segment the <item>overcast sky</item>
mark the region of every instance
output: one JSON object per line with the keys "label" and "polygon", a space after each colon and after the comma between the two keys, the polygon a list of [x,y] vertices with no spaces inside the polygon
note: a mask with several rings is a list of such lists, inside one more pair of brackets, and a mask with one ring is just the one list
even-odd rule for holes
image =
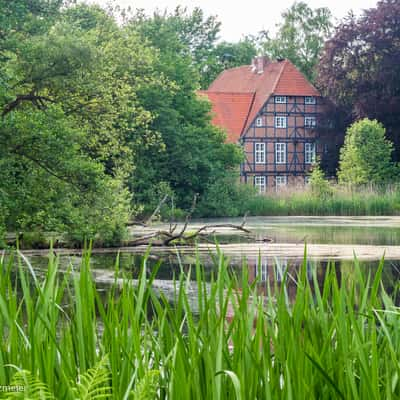
{"label": "overcast sky", "polygon": [[[193,0],[112,0],[121,6],[135,8],[144,8],[149,14],[157,8],[163,10],[166,8],[173,10],[177,5],[182,5],[191,9],[197,6],[203,9],[206,15],[216,15],[222,24],[221,29],[221,39],[229,41],[237,41],[243,36],[247,34],[255,34],[261,30],[265,30],[274,31],[275,26],[281,19],[281,12],[293,5],[293,0]],[[352,9],[357,15],[364,9],[376,6],[377,0],[305,0],[312,8],[321,7],[328,7],[336,18],[340,19],[346,15]],[[108,0],[85,0],[104,5],[110,2]]]}

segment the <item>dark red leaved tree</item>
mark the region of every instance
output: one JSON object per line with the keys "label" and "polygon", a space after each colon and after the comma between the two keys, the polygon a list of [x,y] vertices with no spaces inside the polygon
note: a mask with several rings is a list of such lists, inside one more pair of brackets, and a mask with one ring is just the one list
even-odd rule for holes
{"label": "dark red leaved tree", "polygon": [[376,8],[365,10],[361,17],[357,18],[353,15],[349,15],[336,29],[333,37],[326,42],[323,54],[318,67],[317,85],[323,94],[329,98],[335,106],[334,111],[330,111],[330,116],[338,133],[343,135],[346,125],[358,119],[365,117],[378,120],[383,123],[387,130],[387,137],[395,143],[395,159],[400,161],[400,0],[383,0],[378,3]]}

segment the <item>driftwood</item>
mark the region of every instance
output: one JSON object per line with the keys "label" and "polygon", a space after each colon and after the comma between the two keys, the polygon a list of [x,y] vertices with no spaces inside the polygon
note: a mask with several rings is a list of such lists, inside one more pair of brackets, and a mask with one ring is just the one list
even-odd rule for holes
{"label": "driftwood", "polygon": [[[245,227],[247,217],[247,213],[243,218],[243,222],[239,225],[227,223],[225,224],[206,224],[198,228],[194,231],[187,232],[188,226],[196,207],[198,195],[195,195],[189,212],[186,217],[182,227],[178,230],[178,224],[170,221],[168,230],[157,230],[131,240],[126,244],[129,246],[137,246],[150,244],[154,246],[160,246],[183,245],[191,244],[195,241],[202,242],[214,243],[213,237],[217,232],[216,230],[223,228],[228,228],[240,231],[248,235],[252,235],[252,232]],[[159,210],[162,205],[166,201],[168,196],[166,194],[145,224],[141,222],[136,225],[147,227]],[[266,237],[264,241],[272,241]],[[251,237],[253,241],[256,238]]]}

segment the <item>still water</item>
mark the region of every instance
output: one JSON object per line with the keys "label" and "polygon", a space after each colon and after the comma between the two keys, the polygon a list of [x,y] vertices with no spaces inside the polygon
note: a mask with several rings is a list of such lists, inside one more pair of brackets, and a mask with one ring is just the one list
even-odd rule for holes
{"label": "still water", "polygon": [[[253,233],[249,236],[240,234],[236,231],[227,231],[221,230],[215,233],[216,241],[228,243],[247,243],[251,240],[270,239],[277,245],[285,243],[347,245],[351,244],[377,246],[400,246],[400,218],[395,217],[252,217],[246,221],[246,227]],[[284,255],[277,257],[266,257],[255,251],[242,256],[228,257],[232,270],[240,272],[244,265],[248,270],[249,281],[253,281],[256,277],[263,283],[282,279],[285,270],[294,278],[303,260],[300,256],[295,258]],[[149,270],[158,262],[162,263],[157,275],[157,279],[164,291],[173,290],[173,280],[182,270],[188,274],[196,260],[194,251],[179,255],[176,251],[153,252],[148,261]],[[105,254],[93,254],[91,260],[94,273],[102,283],[112,280],[117,252]],[[142,260],[141,255],[133,251],[119,254],[119,267],[128,277],[137,278]],[[383,274],[384,285],[389,289],[397,285],[400,277],[400,260],[387,260]],[[353,268],[353,261],[341,260],[339,255],[332,264],[336,266],[342,279],[351,279]],[[198,254],[205,269],[206,280],[217,273],[212,252]],[[196,220],[187,228],[192,231],[203,224],[241,224],[241,219]],[[312,268],[316,268],[318,279],[322,281],[329,259],[308,262],[307,269],[311,275]],[[75,255],[60,255],[61,270],[72,264],[78,269],[82,257]],[[47,257],[31,255],[29,259],[36,270],[46,270]],[[373,271],[378,267],[379,257],[375,260],[359,261],[365,272]],[[132,232],[132,236],[141,234]]]}

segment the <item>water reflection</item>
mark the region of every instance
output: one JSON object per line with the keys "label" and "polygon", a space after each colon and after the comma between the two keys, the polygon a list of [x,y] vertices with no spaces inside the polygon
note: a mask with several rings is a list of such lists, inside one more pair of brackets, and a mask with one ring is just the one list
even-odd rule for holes
{"label": "water reflection", "polygon": [[[296,260],[284,258],[280,259],[263,257],[256,260],[248,260],[248,279],[250,284],[257,282],[258,293],[266,296],[270,293],[274,293],[274,288],[280,288],[283,283],[288,297],[292,302],[296,295],[300,272],[303,267],[307,279],[312,289],[317,282],[320,291],[322,291],[327,271],[333,269],[337,280],[340,286],[344,285],[350,289],[351,285],[356,279],[355,273],[358,273],[354,261],[345,260],[332,262],[330,261],[306,261],[304,266],[304,260]],[[381,280],[382,285],[389,294],[392,294],[399,289],[400,275],[400,261],[385,261],[383,268]],[[379,262],[359,262],[359,271],[363,276],[366,283],[369,275],[371,276],[370,285],[372,285],[372,281],[378,268]],[[314,273],[316,278],[316,283],[314,279]]]}

